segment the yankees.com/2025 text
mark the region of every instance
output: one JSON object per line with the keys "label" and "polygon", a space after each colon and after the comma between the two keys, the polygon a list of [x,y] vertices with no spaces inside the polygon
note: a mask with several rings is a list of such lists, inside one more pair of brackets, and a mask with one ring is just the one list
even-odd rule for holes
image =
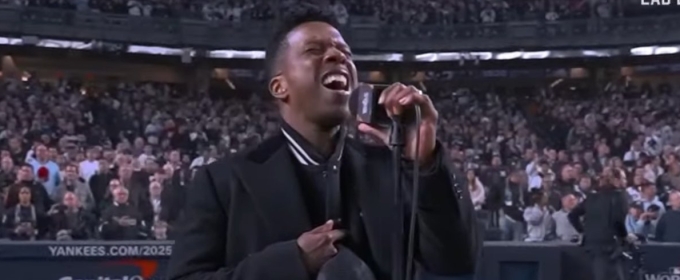
{"label": "yankees.com/2025 text", "polygon": [[51,255],[55,257],[91,257],[114,256],[127,256],[131,257],[138,256],[170,256],[172,252],[172,245],[118,245],[114,246],[65,245],[61,246],[48,246]]}

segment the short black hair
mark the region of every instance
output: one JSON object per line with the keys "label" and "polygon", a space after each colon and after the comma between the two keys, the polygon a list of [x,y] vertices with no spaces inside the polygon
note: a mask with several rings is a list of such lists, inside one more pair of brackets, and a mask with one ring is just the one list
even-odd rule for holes
{"label": "short black hair", "polygon": [[304,4],[300,5],[299,3],[296,7],[283,11],[281,17],[276,25],[277,27],[273,33],[266,47],[265,68],[265,74],[268,81],[274,76],[276,66],[279,55],[286,46],[285,42],[288,34],[298,26],[308,22],[324,22],[338,29],[339,25],[337,20],[330,10],[322,8],[312,4]]}

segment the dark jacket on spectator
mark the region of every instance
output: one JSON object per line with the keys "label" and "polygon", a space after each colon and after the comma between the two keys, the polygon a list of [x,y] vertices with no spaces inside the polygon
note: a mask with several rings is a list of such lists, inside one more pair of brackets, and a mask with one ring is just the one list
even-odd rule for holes
{"label": "dark jacket on spectator", "polygon": [[161,194],[163,205],[161,212],[160,219],[167,222],[172,225],[177,219],[184,208],[185,203],[186,191],[188,187],[191,171],[187,169],[178,169],[172,176],[169,183],[165,185]]}
{"label": "dark jacket on spectator", "polygon": [[8,187],[13,183],[16,181],[16,176],[15,174],[10,172],[0,171],[0,190],[6,187]]}
{"label": "dark jacket on spectator", "polygon": [[655,235],[656,241],[663,242],[673,242],[680,243],[680,210],[669,210],[661,216],[658,222],[656,227],[656,231]]}
{"label": "dark jacket on spectator", "polygon": [[96,225],[96,220],[93,215],[81,207],[74,212],[69,212],[65,205],[60,204],[55,206],[55,211],[49,213],[50,219],[51,220],[49,233],[50,239],[57,239],[59,233],[63,230],[67,231],[71,239],[76,240],[85,240],[94,238],[94,229]]}
{"label": "dark jacket on spectator", "polygon": [[[146,239],[148,232],[146,228],[146,224],[143,220],[138,210],[132,205],[130,203],[120,204],[114,202],[105,209],[102,214],[100,227],[99,229],[102,239],[107,240],[129,240]],[[117,220],[123,217],[127,217],[136,220],[136,225],[128,226],[123,226],[118,223]]]}
{"label": "dark jacket on spectator", "polygon": [[[620,241],[626,237],[627,233],[625,226],[625,219],[627,212],[627,199],[624,193],[618,190],[612,189],[603,189],[592,193],[580,204],[569,213],[568,218],[575,230],[584,235],[583,243],[587,247],[607,251],[614,250],[618,245],[617,240]],[[581,221],[582,216],[584,221]]]}
{"label": "dark jacket on spectator", "polygon": [[99,172],[91,177],[89,181],[89,185],[91,189],[96,205],[104,205],[104,198],[107,192],[110,181],[116,177],[115,173],[111,172]]}
{"label": "dark jacket on spectator", "polygon": [[485,172],[485,176],[482,177],[485,185],[489,190],[485,204],[486,207],[490,210],[497,210],[501,208],[504,202],[504,195],[506,184],[508,174],[505,168],[499,167],[496,168],[492,167]]}
{"label": "dark jacket on spectator", "polygon": [[158,202],[160,210],[157,214],[154,208],[154,202],[152,198],[150,198],[142,202],[138,207],[138,209],[143,219],[147,225],[153,225],[155,221],[156,216],[158,215],[158,219],[167,222],[165,219],[166,218],[163,214],[169,212],[163,209],[172,208],[168,201],[169,199],[163,196],[163,191]]}
{"label": "dark jacket on spectator", "polygon": [[[500,192],[501,198],[502,207],[504,214],[508,216],[514,220],[520,222],[524,221],[523,216],[524,209],[528,198],[525,191],[525,188],[518,184],[509,181],[507,187]],[[507,194],[510,197],[506,197]]]}

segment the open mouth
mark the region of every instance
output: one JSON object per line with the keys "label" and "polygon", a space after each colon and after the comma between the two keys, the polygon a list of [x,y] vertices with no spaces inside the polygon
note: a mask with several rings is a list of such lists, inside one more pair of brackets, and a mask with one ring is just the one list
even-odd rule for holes
{"label": "open mouth", "polygon": [[329,73],[323,76],[322,81],[322,85],[328,89],[335,91],[338,91],[349,94],[349,80],[347,74],[341,73],[336,72],[334,73]]}

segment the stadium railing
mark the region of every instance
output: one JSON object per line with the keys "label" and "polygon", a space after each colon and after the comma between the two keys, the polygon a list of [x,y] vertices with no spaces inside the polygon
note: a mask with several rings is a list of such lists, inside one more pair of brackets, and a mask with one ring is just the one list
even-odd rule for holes
{"label": "stadium railing", "polygon": [[[401,52],[405,53],[460,50],[471,51],[484,51],[509,48],[518,49],[589,48],[620,46],[638,46],[676,43],[680,37],[680,14],[653,17],[600,19],[548,22],[518,22],[485,24],[441,26],[412,26],[365,24],[348,25],[342,33],[355,50]],[[53,39],[90,40],[150,46],[189,47],[213,50],[217,49],[264,50],[268,33],[272,30],[272,22],[247,22],[237,23],[143,17],[4,5],[0,7],[0,35],[17,37],[30,35]]]}

